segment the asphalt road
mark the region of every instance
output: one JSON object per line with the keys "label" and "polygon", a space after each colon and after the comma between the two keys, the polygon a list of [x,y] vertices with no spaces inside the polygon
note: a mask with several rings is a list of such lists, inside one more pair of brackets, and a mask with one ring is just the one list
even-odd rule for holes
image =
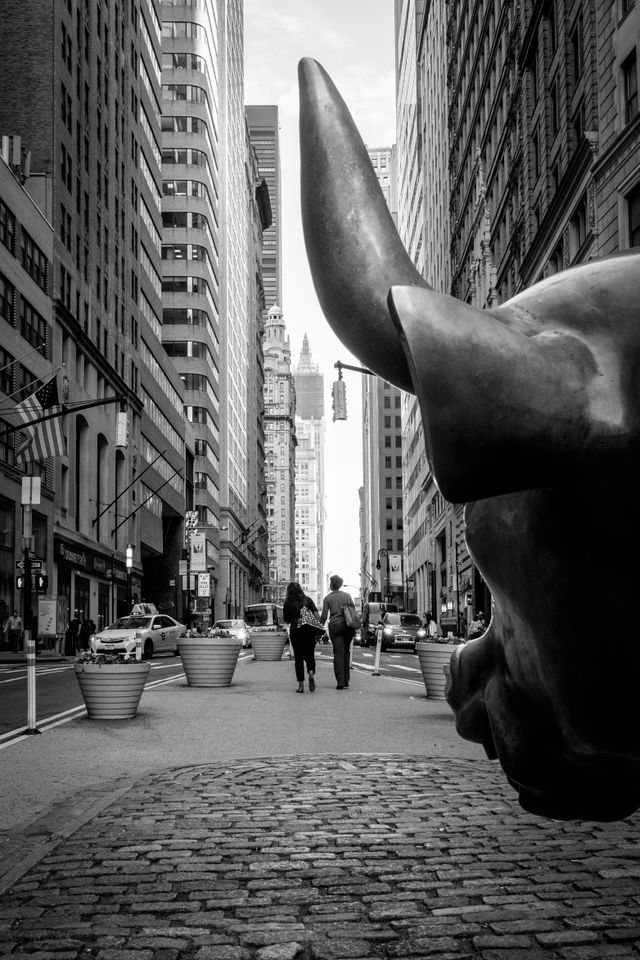
{"label": "asphalt road", "polygon": [[[36,662],[36,729],[59,722],[65,717],[81,716],[84,711],[83,700],[75,677],[72,658],[63,661]],[[0,744],[25,730],[28,722],[27,668],[24,663],[0,663]],[[417,684],[422,692],[424,687],[416,655],[405,651],[388,651],[380,655],[379,671],[381,676],[387,676]],[[152,659],[149,686],[184,676],[180,657],[162,655]],[[351,667],[373,673],[375,669],[375,647],[370,648],[354,646]],[[316,657],[324,662],[332,662],[332,649],[330,644],[317,644]],[[251,650],[244,650],[241,655],[242,659],[252,660]]]}

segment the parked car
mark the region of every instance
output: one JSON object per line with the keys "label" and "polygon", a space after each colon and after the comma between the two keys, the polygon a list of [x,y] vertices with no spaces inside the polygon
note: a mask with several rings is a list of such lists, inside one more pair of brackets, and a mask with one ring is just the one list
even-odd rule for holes
{"label": "parked car", "polygon": [[90,638],[90,650],[94,653],[126,653],[136,655],[136,636],[140,634],[142,645],[142,657],[149,660],[155,653],[166,652],[178,655],[178,640],[185,635],[186,629],[184,625],[166,614],[147,615],[133,614],[119,619]]}
{"label": "parked car", "polygon": [[423,626],[421,618],[415,614],[398,613],[393,612],[385,614],[378,629],[381,634],[381,650],[385,651],[388,647],[396,647],[410,650],[416,653],[416,641],[426,638],[426,630]]}
{"label": "parked car", "polygon": [[249,647],[250,643],[249,636],[250,632],[247,623],[242,619],[229,619],[225,620],[218,620],[213,625],[213,629],[219,629],[227,631],[241,640],[243,648]]}
{"label": "parked car", "polygon": [[398,612],[398,608],[396,604],[375,602],[367,602],[363,608],[361,638],[361,645],[364,646],[374,645],[376,643],[377,631],[378,626],[387,612]]}

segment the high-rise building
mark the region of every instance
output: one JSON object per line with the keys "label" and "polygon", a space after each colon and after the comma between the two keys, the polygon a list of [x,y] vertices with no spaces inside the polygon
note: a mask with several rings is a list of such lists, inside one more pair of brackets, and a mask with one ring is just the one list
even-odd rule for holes
{"label": "high-rise building", "polygon": [[278,305],[274,304],[268,312],[264,340],[265,385],[264,390],[264,404],[266,460],[265,472],[267,491],[269,581],[265,591],[265,598],[282,602],[287,583],[294,579],[296,563],[295,550],[295,462],[296,434],[295,430],[296,394],[294,379],[291,369],[291,350],[283,315]]}
{"label": "high-rise building", "polygon": [[[9,413],[21,400],[52,373],[54,356],[59,356],[60,343],[55,341],[57,329],[53,321],[52,276],[54,238],[47,198],[51,198],[50,177],[42,184],[38,178],[25,178],[26,158],[20,141],[3,137],[0,165],[0,392],[0,478],[0,618],[3,622],[16,610],[23,613],[22,594],[16,588],[16,561],[23,559],[22,544],[23,527],[21,514],[23,461],[16,457],[15,448],[22,436],[8,431],[18,420]],[[50,459],[39,472],[42,486],[40,502],[32,507],[32,551],[46,563],[45,575],[51,576],[54,516],[54,504],[49,492],[55,488],[54,460]]]}
{"label": "high-rise building", "polygon": [[[427,4],[418,0],[400,0],[396,5],[396,33],[398,84],[397,124],[398,152],[402,159],[399,187],[400,203],[399,232],[416,265],[434,289],[448,292],[450,288],[448,130],[446,40],[446,6],[443,0]],[[404,558],[409,608],[422,613],[429,612],[448,629],[457,625],[456,552],[464,553],[462,508],[445,502],[437,489],[426,456],[422,419],[416,397],[405,392],[402,403],[405,549]]]}
{"label": "high-rise building", "polygon": [[[45,478],[46,496],[53,498],[53,528],[45,536],[51,590],[66,608],[61,617],[91,617],[100,627],[123,611],[135,596],[154,600],[175,613],[175,583],[182,544],[182,520],[191,478],[184,471],[193,437],[183,424],[183,385],[161,345],[160,4],[155,0],[126,4],[89,0],[81,6],[61,0],[34,6],[10,0],[3,5],[3,28],[0,40],[0,79],[5,93],[0,102],[0,133],[21,137],[23,147],[31,153],[31,172],[51,177],[50,210],[54,231],[50,284],[53,297],[51,365],[64,364],[69,378],[71,403],[98,404],[64,417],[67,454],[37,468]],[[115,436],[120,404],[110,402],[117,395],[127,404],[129,429]],[[128,544],[133,547],[133,563],[128,584],[126,561]],[[37,371],[30,361],[24,363],[27,378]],[[33,248],[27,259],[36,262],[41,255]]]}
{"label": "high-rise building", "polygon": [[293,371],[296,397],[296,415],[295,419],[297,442],[295,457],[295,549],[296,565],[295,578],[301,585],[306,594],[318,605],[324,596],[325,455],[324,378],[317,365],[313,361],[308,338],[305,333],[298,363]]}
{"label": "high-rise building", "polygon": [[264,178],[268,186],[272,212],[272,224],[264,233],[262,263],[266,310],[282,303],[282,273],[281,260],[282,254],[281,229],[280,172],[278,107],[273,105],[249,105],[246,109],[251,139],[258,157],[260,176]]}
{"label": "high-rise building", "polygon": [[[640,136],[637,88],[638,29],[640,14],[635,3],[611,4],[605,0],[563,0],[549,5],[538,1],[524,8],[501,2],[469,8],[462,4],[426,3],[421,0],[397,0],[398,148],[401,157],[400,208],[401,235],[415,260],[411,225],[417,206],[412,200],[411,169],[422,170],[423,249],[425,278],[434,286],[480,308],[490,308],[542,278],[596,256],[609,255],[640,243]],[[422,493],[413,497],[406,516],[408,568],[415,581],[419,608],[424,603],[449,626],[460,629],[478,608],[487,613],[491,599],[485,583],[466,552],[461,508],[443,502],[425,465],[415,474]],[[406,440],[420,448],[418,427]],[[406,475],[414,475],[405,450]]]}
{"label": "high-rise building", "polygon": [[193,611],[206,618],[241,616],[246,604],[260,597],[262,577],[266,574],[264,537],[266,533],[262,430],[258,423],[262,400],[261,342],[256,333],[256,296],[264,308],[255,243],[260,243],[267,220],[261,220],[257,191],[264,192],[248,142],[243,90],[243,12],[241,0],[195,5],[185,0],[163,4],[163,307],[163,341],[185,385],[186,416],[195,434],[194,489],[192,508],[198,512],[198,533],[204,537],[204,573],[209,573],[209,595],[194,596],[191,585],[189,603]]}
{"label": "high-rise building", "polygon": [[[361,522],[361,597],[366,598],[371,592],[404,607],[405,581],[402,560],[404,542],[403,523],[402,438],[401,406],[402,390],[377,377],[362,375],[363,446],[363,477]],[[394,220],[397,220],[397,186],[396,151],[394,147],[367,148],[372,165]],[[400,557],[400,573],[399,582],[391,576],[391,558]]]}

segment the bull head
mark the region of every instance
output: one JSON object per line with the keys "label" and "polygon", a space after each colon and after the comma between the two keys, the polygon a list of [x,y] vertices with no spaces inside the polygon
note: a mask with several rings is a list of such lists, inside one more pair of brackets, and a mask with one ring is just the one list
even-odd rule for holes
{"label": "bull head", "polygon": [[639,530],[640,418],[639,359],[640,333],[640,251],[587,263],[546,279],[494,309],[480,310],[432,290],[414,267],[400,241],[358,131],[340,95],[321,66],[307,58],[300,63],[302,208],[306,247],[317,294],[325,316],[341,340],[369,369],[419,398],[429,464],[441,492],[449,501],[465,503],[467,545],[493,594],[492,620],[484,636],[459,648],[453,658],[448,698],[461,736],[482,743],[490,757],[497,758],[526,810],[556,818],[610,820],[629,815],[640,806],[640,714],[636,700],[640,669],[640,642],[635,638],[637,561],[630,539]]}

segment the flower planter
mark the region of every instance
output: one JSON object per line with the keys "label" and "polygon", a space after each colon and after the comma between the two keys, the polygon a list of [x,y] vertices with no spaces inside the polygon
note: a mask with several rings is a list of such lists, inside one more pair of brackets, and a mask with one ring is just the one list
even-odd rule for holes
{"label": "flower planter", "polygon": [[260,633],[253,631],[251,634],[251,643],[255,661],[278,661],[282,659],[285,646],[288,641],[286,633],[282,631]]}
{"label": "flower planter", "polygon": [[89,718],[107,720],[130,719],[135,717],[144,687],[150,671],[151,665],[147,662],[132,661],[127,663],[76,663],[74,667],[76,676],[85,704]]}
{"label": "flower planter", "polygon": [[416,650],[423,677],[428,699],[445,700],[445,692],[446,676],[443,668],[448,666],[452,655],[457,645],[446,643],[442,644],[421,641],[416,644]]}
{"label": "flower planter", "polygon": [[177,645],[189,686],[216,687],[230,686],[242,646],[240,638],[229,636],[225,637],[182,637]]}

